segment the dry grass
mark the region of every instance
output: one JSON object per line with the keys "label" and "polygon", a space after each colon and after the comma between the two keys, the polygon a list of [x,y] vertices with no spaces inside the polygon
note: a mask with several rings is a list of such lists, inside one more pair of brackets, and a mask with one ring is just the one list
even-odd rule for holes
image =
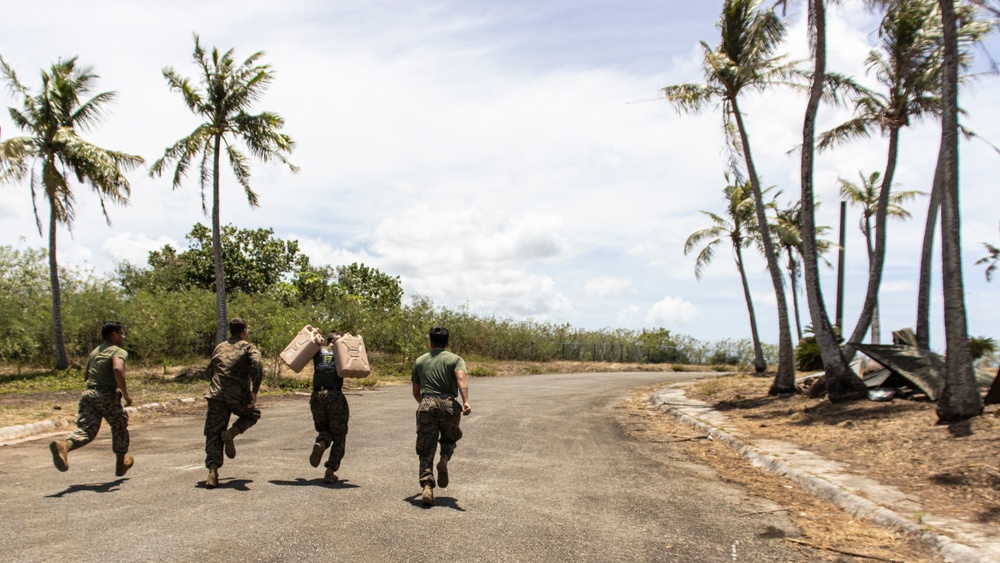
{"label": "dry grass", "polygon": [[800,395],[785,399],[767,396],[771,380],[744,376],[732,376],[695,383],[688,390],[689,396],[712,404],[727,415],[743,436],[789,441],[849,466],[854,472],[897,487],[925,505],[930,513],[994,525],[1000,533],[1000,464],[996,453],[1000,444],[1000,413],[995,405],[988,407],[985,415],[951,426],[937,426],[934,403],[897,399],[890,402],[860,401],[836,404]]}
{"label": "dry grass", "polygon": [[[649,406],[648,398],[653,389],[639,391],[633,398],[630,407],[633,417],[627,430],[634,439],[670,443],[712,467],[721,479],[742,486],[752,495],[770,499],[782,508],[800,529],[801,537],[786,540],[810,548],[808,560],[843,561],[863,561],[938,562],[943,560],[917,539],[854,517],[828,502],[803,491],[793,482],[783,477],[756,468],[728,446],[714,441],[690,438],[695,433],[691,427],[680,423]],[[734,395],[752,392],[757,386],[746,387],[733,385]],[[785,435],[784,439],[795,442],[795,435]],[[635,427],[635,420],[641,421],[640,427]]]}
{"label": "dry grass", "polygon": [[[1000,411],[996,406],[988,406],[984,415],[959,424],[936,426],[935,404],[923,401],[897,399],[890,402],[860,401],[834,404],[824,399],[811,399],[801,394],[785,399],[767,396],[771,379],[734,375],[697,381],[688,387],[687,396],[709,403],[728,417],[731,425],[745,442],[763,439],[787,441],[846,465],[853,472],[897,488],[925,507],[927,513],[992,526],[1000,533],[1000,463],[997,452],[1000,445]],[[750,490],[790,507],[806,538],[840,547],[863,545],[874,550],[882,543],[890,547],[891,554],[878,556],[903,560],[933,560],[931,553],[902,555],[906,550],[919,548],[883,529],[867,525],[802,493],[783,495],[792,482],[757,470],[727,448],[707,440],[684,442],[683,447],[712,465],[722,477],[742,484]],[[691,435],[691,429],[655,413],[651,415],[666,434]]]}

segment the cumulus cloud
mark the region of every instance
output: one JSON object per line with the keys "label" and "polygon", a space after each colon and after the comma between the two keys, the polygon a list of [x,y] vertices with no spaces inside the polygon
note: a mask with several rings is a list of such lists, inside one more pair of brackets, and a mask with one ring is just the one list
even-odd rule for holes
{"label": "cumulus cloud", "polygon": [[667,296],[652,306],[646,315],[645,319],[648,324],[655,326],[683,326],[696,320],[701,314],[697,307],[693,304],[679,297],[673,297]]}
{"label": "cumulus cloud", "polygon": [[154,239],[150,238],[144,233],[135,234],[131,233],[120,233],[107,238],[101,245],[101,252],[113,262],[128,262],[138,266],[146,266],[149,252],[161,248],[166,245],[170,245],[177,249],[181,250],[177,242],[168,236],[160,236]]}
{"label": "cumulus cloud", "polygon": [[588,298],[596,298],[596,299],[621,296],[627,293],[634,292],[633,282],[628,278],[610,277],[602,277],[588,281],[585,285],[585,293]]}

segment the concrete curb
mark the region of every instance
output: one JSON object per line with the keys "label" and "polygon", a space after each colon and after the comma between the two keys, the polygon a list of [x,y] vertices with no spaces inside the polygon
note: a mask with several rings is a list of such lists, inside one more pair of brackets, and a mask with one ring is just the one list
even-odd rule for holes
{"label": "concrete curb", "polygon": [[[38,422],[0,428],[0,445],[10,442],[41,434],[51,433],[68,424],[61,421],[45,420]],[[124,409],[129,414],[159,410],[164,410],[175,404],[190,404],[196,402],[197,398],[184,398],[164,402],[152,403],[136,406],[131,406]]]}
{"label": "concrete curb", "polygon": [[675,417],[678,421],[701,430],[714,440],[721,442],[732,448],[754,465],[772,473],[784,476],[796,482],[806,490],[832,503],[855,517],[863,518],[884,526],[895,528],[918,537],[932,546],[946,561],[960,563],[987,563],[996,561],[970,546],[960,543],[946,536],[929,531],[923,526],[895,512],[861,497],[806,471],[793,467],[772,455],[767,454],[723,431],[686,413],[682,407],[666,403],[659,393],[654,393],[649,401],[657,410]]}

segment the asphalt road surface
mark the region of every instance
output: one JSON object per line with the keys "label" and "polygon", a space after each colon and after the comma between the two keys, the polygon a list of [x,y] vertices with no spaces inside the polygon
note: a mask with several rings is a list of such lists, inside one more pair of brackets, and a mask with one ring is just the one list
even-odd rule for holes
{"label": "asphalt road surface", "polygon": [[421,507],[415,450],[415,403],[408,385],[348,394],[352,418],[338,484],[322,484],[323,467],[313,468],[307,462],[314,436],[307,396],[265,400],[261,422],[236,439],[237,455],[220,469],[220,487],[204,489],[203,414],[160,417],[131,429],[135,465],[125,478],[115,478],[109,431],[105,425],[93,443],[70,454],[70,471],[60,474],[52,466],[46,438],[0,448],[0,561],[802,561],[804,553],[780,538],[796,533],[792,523],[773,505],[718,480],[711,470],[684,456],[669,443],[629,439],[623,431],[628,415],[621,407],[633,388],[693,377],[683,373],[618,373],[479,378],[471,379],[472,414],[462,419],[463,435],[450,466],[451,486],[436,489],[437,505]]}

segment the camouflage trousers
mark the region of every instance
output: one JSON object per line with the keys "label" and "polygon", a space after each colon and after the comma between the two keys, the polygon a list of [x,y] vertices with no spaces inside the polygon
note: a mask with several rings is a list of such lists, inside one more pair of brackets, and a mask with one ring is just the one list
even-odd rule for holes
{"label": "camouflage trousers", "polygon": [[204,433],[206,437],[206,459],[205,463],[206,467],[214,464],[222,468],[224,444],[220,434],[228,428],[231,414],[236,414],[238,418],[231,427],[238,429],[241,434],[258,422],[261,416],[261,411],[255,407],[249,407],[244,404],[236,402],[230,402],[214,399],[207,399],[207,409]]}
{"label": "camouflage trousers", "polygon": [[107,420],[112,432],[112,451],[117,454],[124,454],[128,452],[130,443],[130,438],[127,426],[128,420],[128,415],[122,407],[118,391],[104,392],[93,389],[87,389],[82,393],[78,406],[77,430],[67,438],[72,442],[71,449],[77,449],[91,442],[96,436],[100,428],[102,419]]}
{"label": "camouflage trousers", "polygon": [[419,458],[419,479],[421,486],[428,484],[436,486],[435,478],[433,472],[433,463],[438,441],[441,446],[441,456],[451,456],[455,449],[457,441],[461,439],[462,433],[460,426],[462,407],[455,399],[424,396],[416,413],[416,425],[417,429],[416,452]]}
{"label": "camouflage trousers", "polygon": [[339,469],[345,450],[346,438],[350,413],[346,398],[341,391],[332,390],[313,391],[310,400],[310,408],[317,433],[316,442],[324,442],[330,445],[329,460],[325,463],[325,467],[335,471]]}

